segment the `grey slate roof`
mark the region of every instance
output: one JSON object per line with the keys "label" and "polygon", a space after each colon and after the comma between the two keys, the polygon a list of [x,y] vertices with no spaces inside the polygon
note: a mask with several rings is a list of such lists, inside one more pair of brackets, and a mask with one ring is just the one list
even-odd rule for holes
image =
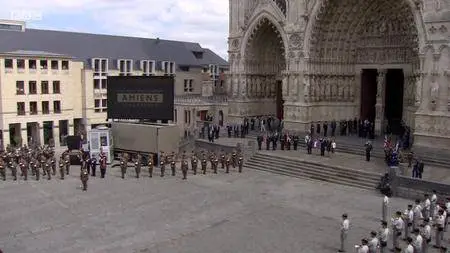
{"label": "grey slate roof", "polygon": [[[202,48],[198,43],[131,37],[107,35],[45,30],[33,29],[26,29],[24,32],[0,30],[0,53],[6,53],[16,51],[39,51],[53,54],[66,55],[87,63],[87,67],[90,67],[90,59],[95,58],[107,58],[110,62],[109,66],[115,68],[117,59],[130,59],[135,60],[135,65],[139,65],[139,60],[172,61],[179,66],[204,66],[210,64],[215,64],[221,66],[228,66],[228,63],[222,58],[210,50]],[[191,51],[203,51],[203,59],[197,59]]]}
{"label": "grey slate roof", "polygon": [[27,56],[40,57],[38,56],[51,57],[58,57],[71,58],[71,57],[66,55],[53,53],[49,52],[41,51],[36,51],[20,50],[16,50],[16,51],[0,53],[0,54],[4,55]]}

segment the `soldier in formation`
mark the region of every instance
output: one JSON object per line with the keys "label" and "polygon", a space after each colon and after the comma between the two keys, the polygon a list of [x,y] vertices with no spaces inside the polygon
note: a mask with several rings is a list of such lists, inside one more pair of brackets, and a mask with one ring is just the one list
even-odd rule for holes
{"label": "soldier in formation", "polygon": [[120,159],[121,176],[123,180],[125,177],[125,176],[127,169],[129,158],[128,154],[126,153],[124,153]]}
{"label": "soldier in formation", "polygon": [[[19,148],[13,148],[8,146],[5,151],[0,152],[0,176],[2,180],[7,180],[8,171],[10,171],[11,178],[16,181],[20,178],[26,181],[31,171],[31,176],[34,176],[36,180],[40,180],[40,175],[46,175],[48,180],[51,180],[51,176],[56,174],[56,166],[57,162],[54,151],[50,146],[46,146],[30,148],[25,145]],[[63,159],[63,155],[60,159]]]}
{"label": "soldier in formation", "polygon": [[100,168],[101,178],[105,178],[106,171],[107,165],[107,159],[106,154],[101,151],[99,155],[99,164]]}
{"label": "soldier in formation", "polygon": [[165,173],[165,165],[167,161],[166,156],[165,158],[164,152],[161,152],[160,159],[160,177],[164,177]]}
{"label": "soldier in formation", "polygon": [[142,161],[142,157],[140,153],[138,153],[136,157],[135,164],[135,168],[136,178],[140,178],[139,177],[141,171]]}
{"label": "soldier in formation", "polygon": [[148,161],[149,177],[152,178],[153,174],[153,159],[154,159],[153,155],[150,155]]}
{"label": "soldier in formation", "polygon": [[184,151],[182,157],[182,161],[181,168],[183,176],[183,180],[186,180],[187,179],[188,167],[188,163],[186,159],[186,155]]}
{"label": "soldier in formation", "polygon": [[174,152],[172,152],[170,164],[172,176],[176,176],[176,156]]}
{"label": "soldier in formation", "polygon": [[193,174],[196,175],[197,173],[198,160],[196,155],[195,152],[192,152],[191,159],[191,167],[193,171]]}
{"label": "soldier in formation", "polygon": [[86,166],[81,169],[81,172],[80,177],[82,184],[82,189],[83,191],[87,191],[87,185],[89,177],[89,173],[87,169],[87,166]]}
{"label": "soldier in formation", "polygon": [[62,156],[59,163],[60,179],[63,180],[64,180],[65,172],[66,174],[65,169],[65,164],[63,158],[62,160]]}

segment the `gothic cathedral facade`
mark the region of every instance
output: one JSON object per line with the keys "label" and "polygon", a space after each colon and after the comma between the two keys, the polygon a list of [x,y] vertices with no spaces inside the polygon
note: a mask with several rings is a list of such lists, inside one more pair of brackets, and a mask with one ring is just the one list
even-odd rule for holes
{"label": "gothic cathedral facade", "polygon": [[404,123],[412,129],[415,146],[450,148],[450,93],[450,0],[230,0],[229,45],[229,55],[230,71],[227,79],[229,96],[229,120],[239,122],[242,118],[263,115],[272,115],[283,119],[285,129],[306,132],[311,123],[335,120],[366,119],[374,122],[376,132],[382,134],[387,125],[394,126]]}

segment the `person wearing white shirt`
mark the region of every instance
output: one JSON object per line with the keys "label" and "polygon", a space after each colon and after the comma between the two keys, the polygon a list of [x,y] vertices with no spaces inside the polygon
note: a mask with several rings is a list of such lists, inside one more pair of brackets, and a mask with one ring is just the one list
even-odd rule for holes
{"label": "person wearing white shirt", "polygon": [[389,231],[387,221],[382,221],[382,227],[380,230],[379,235],[380,253],[384,253],[387,252],[387,244],[389,233]]}
{"label": "person wearing white shirt", "polygon": [[405,223],[404,229],[405,233],[405,240],[410,236],[410,232],[412,227],[414,215],[413,210],[412,211],[413,206],[410,204],[403,214],[403,218]]}
{"label": "person wearing white shirt", "polygon": [[401,219],[402,213],[399,211],[396,212],[396,217],[392,219],[393,235],[393,242],[394,250],[399,248],[399,238],[400,238],[402,234],[402,230],[404,229],[404,222],[402,218]]}
{"label": "person wearing white shirt", "polygon": [[369,248],[367,244],[368,244],[368,240],[364,239],[362,239],[362,244],[358,247],[358,251],[356,252],[361,253],[369,253]]}
{"label": "person wearing white shirt", "polygon": [[407,243],[408,243],[404,250],[402,251],[405,253],[414,253],[414,248],[412,244],[413,243],[413,239],[410,237],[407,238]]}
{"label": "person wearing white shirt", "polygon": [[444,240],[444,233],[446,226],[447,217],[448,215],[446,206],[442,206],[441,208],[443,211],[443,230],[441,234],[441,240]]}
{"label": "person wearing white shirt", "polygon": [[434,246],[435,248],[439,248],[443,245],[441,245],[442,236],[444,228],[445,217],[444,216],[444,210],[440,210],[435,222],[435,227],[436,231],[435,240],[436,244]]}
{"label": "person wearing white shirt", "polygon": [[[448,196],[447,201],[445,205],[447,213],[448,215],[448,213],[450,209],[450,196],[449,198]],[[448,223],[449,215],[446,216],[445,224],[444,225],[444,231],[447,232]]]}
{"label": "person wearing white shirt", "polygon": [[419,228],[420,221],[423,217],[422,212],[422,208],[420,204],[420,200],[416,200],[415,203],[415,205],[413,211],[413,229]]}
{"label": "person wearing white shirt", "polygon": [[379,241],[377,237],[377,232],[373,231],[371,233],[371,238],[369,242],[368,243],[368,248],[369,248],[368,252],[371,253],[377,253],[377,249],[379,245]]}
{"label": "person wearing white shirt", "polygon": [[429,219],[424,219],[424,222],[423,227],[421,233],[423,240],[422,251],[423,253],[427,253],[428,251],[428,246],[431,242],[431,227]]}
{"label": "person wearing white shirt", "polygon": [[427,194],[424,195],[425,199],[423,205],[423,217],[426,218],[430,218],[430,210],[431,202],[429,198],[429,195]]}
{"label": "person wearing white shirt", "polygon": [[430,211],[431,215],[433,215],[435,211],[437,203],[437,197],[436,190],[431,191],[433,192],[433,193],[430,200]]}
{"label": "person wearing white shirt", "polygon": [[420,231],[419,229],[415,229],[414,232],[415,237],[413,241],[414,253],[422,253],[423,243],[423,239],[421,235],[420,236]]}
{"label": "person wearing white shirt", "polygon": [[382,212],[382,220],[384,221],[388,221],[388,214],[389,198],[386,196],[385,195],[383,199]]}
{"label": "person wearing white shirt", "polygon": [[350,223],[347,214],[343,214],[342,217],[342,221],[340,229],[340,240],[341,244],[340,247],[339,252],[346,252],[347,244],[347,237],[350,226]]}

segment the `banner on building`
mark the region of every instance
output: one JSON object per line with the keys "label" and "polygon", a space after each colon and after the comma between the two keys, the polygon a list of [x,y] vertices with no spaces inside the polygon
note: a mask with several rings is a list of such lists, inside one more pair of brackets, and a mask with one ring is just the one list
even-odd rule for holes
{"label": "banner on building", "polygon": [[170,76],[108,76],[107,83],[107,115],[108,119],[128,119],[151,120],[173,120],[174,102],[174,78]]}

